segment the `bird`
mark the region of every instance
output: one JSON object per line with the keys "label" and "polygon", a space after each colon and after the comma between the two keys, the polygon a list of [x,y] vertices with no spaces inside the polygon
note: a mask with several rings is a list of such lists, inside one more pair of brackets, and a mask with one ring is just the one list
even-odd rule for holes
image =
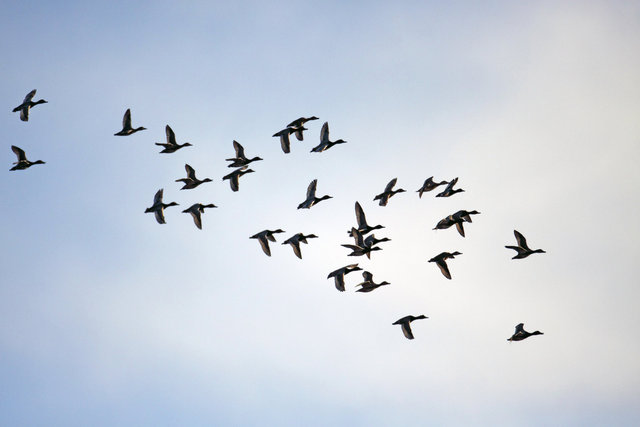
{"label": "bird", "polygon": [[330,273],[327,277],[327,280],[333,276],[336,289],[341,292],[345,292],[345,285],[344,276],[354,271],[363,270],[359,268],[357,263],[354,264],[351,264],[340,268]]}
{"label": "bird", "polygon": [[250,159],[245,156],[244,149],[241,144],[234,140],[233,142],[234,150],[235,148],[236,157],[227,159],[225,160],[233,162],[227,166],[230,167],[239,167],[246,166],[252,162],[257,161],[264,160],[259,157],[254,157]]}
{"label": "bird", "polygon": [[364,239],[364,243],[366,247],[371,247],[379,243],[384,242],[391,241],[391,239],[384,237],[380,239],[377,239],[374,234],[371,234]]}
{"label": "bird", "polygon": [[333,146],[339,144],[345,143],[347,142],[341,139],[334,141],[329,141],[329,131],[328,122],[325,122],[321,130],[320,139],[320,144],[312,149],[311,152],[322,152],[327,150]]}
{"label": "bird", "polygon": [[189,165],[185,163],[185,169],[187,173],[187,178],[178,179],[174,182],[183,182],[184,186],[180,190],[187,189],[191,189],[195,188],[201,184],[206,182],[210,182],[212,179],[207,178],[200,180],[196,178],[195,174],[195,170]]}
{"label": "bird", "polygon": [[127,136],[139,131],[147,129],[144,127],[133,128],[131,124],[131,114],[130,109],[127,109],[123,117],[123,129],[117,133],[114,134],[114,136]]}
{"label": "bird", "polygon": [[250,237],[250,238],[258,240],[264,252],[267,256],[271,256],[271,253],[269,245],[269,241],[275,242],[276,240],[273,234],[282,233],[285,231],[280,229],[274,230],[264,230]]}
{"label": "bird", "polygon": [[475,210],[469,211],[464,210],[460,210],[451,215],[452,219],[456,221],[460,220],[465,221],[470,223],[472,222],[471,215],[474,215],[479,214],[481,213]]}
{"label": "bird", "polygon": [[533,250],[528,247],[525,237],[520,233],[516,230],[514,230],[514,233],[518,246],[504,246],[507,248],[512,249],[517,251],[517,255],[516,255],[511,259],[520,259],[525,258],[532,254],[537,253],[546,253],[544,250],[540,249]]}
{"label": "bird", "polygon": [[402,330],[405,337],[410,340],[414,339],[410,325],[411,322],[416,320],[423,319],[427,319],[428,317],[424,315],[412,316],[414,315],[409,315],[399,319],[392,325],[401,325]]}
{"label": "bird", "polygon": [[361,256],[366,255],[370,260],[370,255],[372,251],[382,250],[381,248],[373,246],[373,239],[369,239],[369,245],[367,245],[367,241],[364,239],[362,234],[354,227],[351,230],[351,235],[355,240],[355,245],[347,244],[340,245],[352,250],[352,253],[347,256]]}
{"label": "bird", "polygon": [[448,197],[452,196],[452,195],[460,192],[464,192],[466,190],[460,189],[453,189],[458,180],[458,176],[451,181],[448,184],[444,191],[443,191],[435,196],[438,197]]}
{"label": "bird", "polygon": [[520,324],[516,325],[514,334],[509,338],[508,337],[507,341],[520,341],[525,339],[531,336],[538,335],[543,335],[543,333],[537,330],[533,332],[528,332],[524,330],[524,324],[522,323],[518,323]]}
{"label": "bird", "polygon": [[466,222],[472,223],[471,215],[473,215],[481,213],[475,210],[471,211],[461,210],[455,213],[444,218],[438,222],[434,230],[441,229],[445,229],[449,228],[455,224],[457,230],[462,237],[465,237],[465,233],[463,223]]}
{"label": "bird", "polygon": [[202,229],[201,213],[204,213],[205,208],[218,208],[214,204],[210,204],[204,205],[200,203],[196,203],[187,209],[182,211],[184,213],[190,213],[192,216],[195,224],[198,229]]}
{"label": "bird", "polygon": [[292,128],[295,129],[303,126],[306,122],[319,119],[317,118],[319,117],[313,116],[308,118],[302,117],[301,117],[293,121],[287,125],[288,128]]}
{"label": "bird", "polygon": [[157,191],[154,197],[154,201],[153,205],[145,210],[145,213],[149,213],[153,212],[158,223],[161,224],[165,224],[164,209],[171,206],[175,206],[179,205],[175,202],[172,202],[168,204],[162,203],[163,193],[163,188]]}
{"label": "bird", "polygon": [[169,125],[166,125],[165,130],[167,143],[155,143],[155,145],[161,146],[165,148],[159,153],[172,153],[183,147],[192,146],[189,142],[182,144],[178,144],[176,141],[175,134]]}
{"label": "bird", "polygon": [[302,233],[297,233],[282,243],[283,245],[290,244],[293,249],[294,254],[299,258],[302,259],[300,244],[301,243],[307,244],[308,243],[306,239],[319,237],[313,234],[305,235]]}
{"label": "bird", "polygon": [[[358,226],[357,230],[363,235],[365,235],[374,230],[384,228],[382,225],[370,226],[367,223],[366,219],[365,214],[360,204],[356,200],[355,205],[355,210],[356,218]],[[353,233],[350,229],[346,232],[350,235]]]}
{"label": "bird", "polygon": [[279,137],[280,139],[281,147],[284,153],[290,153],[290,136],[292,133],[301,132],[308,129],[301,127],[296,129],[288,127],[274,134],[273,137]]}
{"label": "bird", "polygon": [[247,173],[252,173],[255,171],[247,168],[249,166],[244,166],[241,168],[235,170],[229,174],[223,177],[223,180],[229,180],[232,191],[237,192],[239,189],[239,177]]}
{"label": "bird", "polygon": [[298,205],[297,209],[308,209],[315,205],[321,201],[332,198],[332,196],[326,195],[319,198],[316,196],[317,178],[311,181],[308,187],[307,192],[306,200]]}
{"label": "bird", "polygon": [[22,103],[18,106],[13,109],[12,112],[16,112],[20,111],[20,119],[26,122],[29,118],[29,114],[31,107],[40,104],[49,102],[47,100],[41,99],[37,101],[32,101],[32,100],[36,93],[36,88],[26,95]]}
{"label": "bird", "polygon": [[27,169],[33,165],[38,164],[43,164],[47,163],[41,160],[33,161],[29,161],[26,157],[25,151],[16,146],[12,145],[11,147],[12,151],[16,154],[17,158],[17,162],[13,162],[14,166],[9,171],[22,170]]}
{"label": "bird", "polygon": [[452,253],[447,252],[443,252],[436,256],[430,259],[428,262],[435,262],[444,276],[451,281],[451,275],[448,268],[447,263],[446,265],[446,260],[450,258],[453,259],[457,255],[461,255],[462,253],[456,251]]}
{"label": "bird", "polygon": [[397,178],[393,178],[386,186],[384,192],[379,194],[375,196],[374,201],[379,199],[379,206],[386,206],[390,197],[398,193],[405,192],[404,189],[393,190],[393,188],[397,182]]}
{"label": "bird", "polygon": [[419,197],[421,198],[424,192],[428,192],[431,191],[441,185],[448,184],[448,182],[447,181],[435,182],[433,180],[433,176],[425,180],[422,186],[417,192],[419,192]]}
{"label": "bird", "polygon": [[390,285],[390,283],[386,281],[376,284],[373,280],[373,274],[367,271],[363,271],[362,276],[363,274],[364,281],[356,285],[362,287],[355,292],[360,292],[367,293],[372,291],[382,286],[386,285]]}

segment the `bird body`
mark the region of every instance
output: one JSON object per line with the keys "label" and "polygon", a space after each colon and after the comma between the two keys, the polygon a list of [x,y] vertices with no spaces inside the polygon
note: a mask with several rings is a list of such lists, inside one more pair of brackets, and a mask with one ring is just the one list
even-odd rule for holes
{"label": "bird body", "polygon": [[239,189],[239,177],[245,174],[255,172],[251,169],[248,169],[248,166],[244,166],[241,168],[235,170],[229,174],[223,177],[223,180],[229,180],[232,191],[237,192]]}
{"label": "bird body", "polygon": [[373,274],[367,271],[363,271],[362,276],[363,274],[364,281],[356,285],[362,287],[355,292],[360,292],[367,293],[372,291],[382,286],[386,285],[390,285],[390,283],[386,281],[381,282],[376,284],[373,280]]}
{"label": "bird body", "polygon": [[185,163],[185,169],[188,177],[184,178],[175,180],[175,182],[183,182],[184,184],[181,190],[188,189],[192,189],[197,187],[201,184],[207,182],[211,182],[211,179],[207,178],[200,180],[196,177],[194,169],[189,165]]}
{"label": "bird body", "polygon": [[452,253],[447,252],[443,252],[436,256],[430,259],[428,262],[435,262],[444,276],[451,281],[451,275],[448,268],[446,261],[449,258],[453,259],[457,255],[463,254],[457,251]]}
{"label": "bird body", "polygon": [[326,195],[319,198],[316,195],[317,179],[314,179],[309,185],[307,191],[307,196],[305,200],[298,205],[297,209],[308,209],[320,202],[320,201],[332,198],[332,196]]}
{"label": "bird body", "polygon": [[394,195],[399,193],[407,191],[403,189],[393,190],[393,188],[397,182],[397,178],[393,178],[386,186],[384,192],[379,194],[375,196],[374,201],[379,199],[379,206],[386,206],[390,198]]}
{"label": "bird body", "polygon": [[250,159],[245,156],[244,149],[241,144],[234,140],[233,145],[235,150],[236,156],[233,158],[226,159],[226,161],[230,161],[233,162],[227,166],[230,167],[241,167],[246,166],[252,162],[257,161],[264,160],[259,157],[254,157]]}
{"label": "bird body", "polygon": [[[365,214],[360,204],[356,200],[355,205],[355,210],[356,218],[358,226],[357,230],[363,235],[365,235],[374,230],[384,228],[382,225],[370,226],[367,223]],[[348,230],[347,233],[352,236],[352,230]]]}
{"label": "bird body", "polygon": [[250,237],[250,238],[258,240],[264,252],[267,256],[271,256],[271,253],[269,245],[269,241],[275,242],[276,240],[274,234],[281,233],[285,231],[280,229],[274,230],[264,230]]}
{"label": "bird body", "polygon": [[439,186],[441,185],[448,184],[448,182],[446,181],[442,181],[438,183],[433,181],[433,176],[431,177],[426,179],[422,186],[417,192],[419,192],[419,197],[421,198],[424,192],[428,192],[433,190]]}
{"label": "bird body", "polygon": [[25,151],[16,146],[12,145],[11,147],[12,151],[16,154],[17,158],[17,162],[13,162],[14,166],[9,171],[22,170],[27,169],[33,165],[38,164],[45,164],[45,162],[41,160],[29,161],[26,157]]}
{"label": "bird body", "polygon": [[145,210],[145,213],[154,213],[156,219],[159,224],[165,224],[164,209],[171,206],[175,206],[179,205],[175,202],[172,202],[168,204],[163,203],[162,198],[163,200],[163,188],[157,191],[154,197],[154,201],[153,205]]}
{"label": "bird body", "polygon": [[345,292],[345,285],[344,276],[354,271],[363,270],[359,268],[357,263],[354,264],[351,264],[340,268],[330,273],[327,277],[327,280],[333,276],[336,289],[341,292]]}
{"label": "bird body", "polygon": [[202,225],[201,214],[204,213],[205,208],[218,208],[214,204],[210,204],[204,205],[200,203],[196,203],[187,209],[182,211],[184,213],[188,213],[192,215],[195,224],[198,229],[202,229]]}
{"label": "bird body", "polygon": [[543,335],[543,333],[539,331],[529,332],[525,331],[523,327],[524,325],[522,322],[515,327],[515,331],[514,334],[506,341],[520,341],[525,339],[531,336],[538,335]]}
{"label": "bird body", "polygon": [[460,192],[464,192],[466,190],[460,189],[453,189],[453,188],[458,181],[458,176],[451,181],[448,184],[444,191],[443,191],[435,196],[438,197],[449,197],[455,194]]}
{"label": "bird body", "polygon": [[20,119],[25,122],[28,121],[29,117],[30,110],[33,106],[44,103],[47,103],[48,101],[41,99],[35,102],[32,100],[36,93],[36,88],[26,95],[22,103],[18,106],[13,109],[12,112],[16,112],[20,111]]}
{"label": "bird body", "polygon": [[517,251],[517,254],[511,259],[520,259],[525,258],[532,254],[537,253],[546,253],[544,250],[540,249],[533,250],[528,247],[525,237],[520,233],[516,230],[514,230],[514,234],[517,242],[517,246],[504,246],[507,248],[512,249]]}
{"label": "bird body", "polygon": [[312,149],[311,152],[322,152],[327,150],[333,146],[339,144],[345,143],[347,142],[341,139],[334,141],[330,141],[329,136],[329,131],[328,122],[325,122],[321,130],[320,139],[320,144]]}
{"label": "bird body", "polygon": [[301,132],[308,129],[303,127],[295,129],[288,127],[274,134],[273,137],[279,137],[280,139],[281,147],[284,153],[290,153],[290,136],[292,133]]}
{"label": "bird body", "polygon": [[411,322],[416,320],[423,319],[427,319],[428,317],[424,315],[415,316],[409,315],[399,319],[392,325],[401,325],[402,330],[405,337],[410,340],[414,339],[410,325]]}
{"label": "bird body", "polygon": [[283,242],[282,244],[290,244],[293,249],[294,254],[299,258],[302,259],[300,244],[301,243],[307,244],[308,243],[306,239],[313,238],[319,237],[313,234],[305,235],[302,233],[298,233]]}
{"label": "bird body", "polygon": [[166,143],[155,143],[155,145],[161,146],[165,148],[159,153],[172,153],[184,147],[191,146],[193,145],[188,142],[181,144],[177,144],[175,134],[169,125],[166,125],[165,129],[166,137]]}
{"label": "bird body", "polygon": [[122,123],[123,129],[117,133],[114,134],[114,136],[127,136],[142,130],[146,130],[146,128],[144,127],[133,128],[131,122],[131,114],[130,109],[127,109],[123,117],[123,121]]}

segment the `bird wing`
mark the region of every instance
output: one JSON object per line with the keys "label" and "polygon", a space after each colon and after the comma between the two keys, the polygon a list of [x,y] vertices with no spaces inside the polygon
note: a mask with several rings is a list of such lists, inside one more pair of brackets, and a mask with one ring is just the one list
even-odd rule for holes
{"label": "bird wing", "polygon": [[393,178],[386,186],[384,192],[387,193],[391,192],[397,181],[397,178]]}
{"label": "bird wing", "polygon": [[356,217],[358,225],[358,229],[362,229],[367,227],[367,224],[365,214],[359,202],[355,202],[355,209]]}
{"label": "bird wing", "polygon": [[162,203],[163,195],[163,189],[161,189],[157,191],[154,197],[154,206],[159,204]]}
{"label": "bird wing", "polygon": [[300,127],[295,130],[295,135],[296,137],[299,141],[303,141],[303,129],[304,128]]}
{"label": "bird wing", "polygon": [[20,110],[20,119],[23,121],[28,121],[29,117],[30,107],[29,105],[25,106]]}
{"label": "bird wing", "polygon": [[127,109],[123,117],[123,123],[122,121],[123,127],[123,129],[131,128],[131,114],[130,109]]}
{"label": "bird wing", "polygon": [[518,334],[519,333],[523,333],[524,331],[524,325],[525,324],[521,323],[517,325],[516,324],[514,335]]}
{"label": "bird wing", "polygon": [[325,122],[322,127],[321,129],[320,138],[321,144],[325,144],[329,142],[329,131],[328,122]]}
{"label": "bird wing", "polygon": [[237,173],[233,173],[229,179],[230,180],[230,184],[232,191],[237,192],[239,189],[239,177]]}
{"label": "bird wing", "polygon": [[155,217],[158,223],[161,224],[165,224],[165,220],[163,212],[163,208],[161,206],[161,208],[154,211]]}
{"label": "bird wing", "polygon": [[338,291],[343,292],[345,291],[345,287],[344,274],[336,274],[334,278],[335,286]]}
{"label": "bird wing", "polygon": [[26,160],[26,156],[24,151],[18,147],[12,145],[11,148],[13,152],[17,155],[18,161],[19,162],[24,161]]}
{"label": "bird wing", "polygon": [[271,256],[271,253],[268,241],[266,236],[264,235],[260,235],[258,238],[258,240],[263,250],[266,255]]}
{"label": "bird wing", "polygon": [[242,145],[236,141],[234,139],[233,144],[236,154],[236,158],[245,158],[244,149]]}
{"label": "bird wing", "polygon": [[373,274],[368,271],[363,271],[362,275],[366,283],[367,282],[373,282]]}
{"label": "bird wing", "polygon": [[190,165],[186,164],[185,163],[185,168],[187,175],[188,178],[192,180],[196,180],[195,171]]}
{"label": "bird wing", "polygon": [[315,198],[317,183],[317,179],[314,179],[309,185],[307,191],[307,200],[310,200]]}
{"label": "bird wing", "polygon": [[36,89],[35,89],[31,91],[24,97],[23,104],[28,104],[32,100],[36,93]]}
{"label": "bird wing", "polygon": [[300,242],[297,240],[292,240],[294,241],[290,241],[289,243],[293,249],[294,254],[299,258],[302,259],[301,251],[300,246]]}
{"label": "bird wing", "polygon": [[435,261],[436,265],[440,268],[440,270],[444,276],[448,279],[451,279],[451,275],[447,266],[446,261],[442,260],[437,260]]}
{"label": "bird wing", "polygon": [[176,139],[175,138],[175,134],[168,124],[165,128],[165,129],[167,144],[173,145],[177,145]]}
{"label": "bird wing", "polygon": [[301,117],[293,121],[286,126],[289,128],[295,128],[299,127],[303,125],[305,121],[303,117]]}
{"label": "bird wing", "polygon": [[520,233],[516,230],[514,230],[514,234],[517,242],[520,247],[527,249],[529,249],[527,245],[527,243],[525,237]]}
{"label": "bird wing", "polygon": [[461,236],[464,237],[465,237],[465,234],[463,226],[463,222],[456,222],[456,228]]}
{"label": "bird wing", "polygon": [[201,214],[200,210],[198,209],[192,210],[194,209],[190,209],[189,212],[192,215],[194,222],[198,229],[202,229]]}
{"label": "bird wing", "polygon": [[400,324],[404,335],[407,339],[414,339],[414,337],[411,330],[410,323],[408,322],[404,322]]}

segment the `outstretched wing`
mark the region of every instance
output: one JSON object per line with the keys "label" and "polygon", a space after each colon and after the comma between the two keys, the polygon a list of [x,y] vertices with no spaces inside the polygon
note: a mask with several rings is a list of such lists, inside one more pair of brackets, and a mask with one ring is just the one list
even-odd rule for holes
{"label": "outstretched wing", "polygon": [[355,202],[355,209],[356,217],[359,229],[367,228],[367,224],[365,214],[359,202]]}
{"label": "outstretched wing", "polygon": [[307,200],[313,199],[315,198],[317,183],[317,179],[314,179],[309,185],[307,191]]}
{"label": "outstretched wing", "polygon": [[516,230],[514,230],[514,233],[518,246],[529,249],[528,248],[526,240],[524,236]]}
{"label": "outstretched wing", "polygon": [[524,325],[525,324],[521,323],[517,325],[516,324],[514,335],[518,334],[519,333],[523,333],[524,331]]}
{"label": "outstretched wing", "polygon": [[233,144],[236,154],[236,158],[245,158],[244,149],[242,145],[236,141],[234,139]]}
{"label": "outstretched wing", "polygon": [[202,229],[201,214],[200,210],[196,210],[198,209],[194,210],[190,210],[189,214],[190,213],[192,215],[194,222],[198,229]]}
{"label": "outstretched wing", "polygon": [[436,263],[442,273],[447,279],[451,280],[451,275],[447,266],[446,261],[442,260],[437,260]]}
{"label": "outstretched wing", "polygon": [[26,156],[24,151],[18,147],[12,145],[11,148],[13,152],[17,155],[18,161],[19,162],[24,161],[26,160]]}
{"label": "outstretched wing", "polygon": [[187,175],[188,178],[194,180],[196,180],[195,171],[190,165],[186,164],[185,163],[185,168]]}
{"label": "outstretched wing", "polygon": [[258,237],[258,241],[259,241],[262,248],[262,249],[266,255],[271,256],[271,253],[268,241],[266,236],[262,235]]}
{"label": "outstretched wing", "polygon": [[411,330],[410,324],[408,321],[406,322],[401,323],[401,325],[403,333],[406,338],[411,340],[415,338],[414,337]]}
{"label": "outstretched wing", "polygon": [[36,93],[36,89],[35,89],[31,91],[24,97],[23,104],[27,104],[31,102]]}
{"label": "outstretched wing", "polygon": [[131,128],[131,114],[130,109],[127,109],[123,117],[123,123],[122,121],[123,129]]}
{"label": "outstretched wing", "polygon": [[363,271],[362,275],[366,283],[367,282],[372,282],[373,280],[373,274],[368,271]]}
{"label": "outstretched wing", "polygon": [[159,189],[161,190],[158,190],[154,197],[154,206],[159,204],[162,203],[163,195],[163,189]]}
{"label": "outstretched wing", "polygon": [[162,207],[159,209],[158,209],[154,212],[155,216],[156,219],[159,224],[165,224],[165,220]]}
{"label": "outstretched wing", "polygon": [[463,226],[463,222],[461,220],[460,222],[456,222],[456,227],[459,233],[462,237],[465,237],[465,234]]}
{"label": "outstretched wing", "polygon": [[166,139],[168,144],[173,145],[177,145],[175,137],[175,134],[168,124],[165,128],[166,135]]}
{"label": "outstretched wing", "polygon": [[391,192],[397,181],[397,178],[393,178],[386,186],[384,192],[387,193]]}
{"label": "outstretched wing", "polygon": [[328,122],[325,122],[322,127],[321,129],[320,138],[321,143],[325,144],[329,142],[329,131]]}

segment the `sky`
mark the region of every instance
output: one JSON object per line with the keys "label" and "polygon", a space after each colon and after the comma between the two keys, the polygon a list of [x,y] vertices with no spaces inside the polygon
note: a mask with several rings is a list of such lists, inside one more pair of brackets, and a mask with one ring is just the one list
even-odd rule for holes
{"label": "sky", "polygon": [[[640,3],[619,1],[551,2],[252,2],[33,2],[3,2],[0,15],[0,98],[6,172],[0,183],[0,272],[0,425],[32,426],[379,425],[640,425],[640,346],[637,324],[640,187]],[[371,259],[347,257],[356,200],[363,206],[369,223],[385,225],[375,236],[392,238]],[[346,276],[347,292],[338,292],[326,274],[353,261],[390,285],[367,294],[354,292],[360,272]],[[234,194],[222,177],[231,171],[223,159],[234,156],[232,140],[242,143],[248,156],[261,156]],[[292,140],[291,154],[284,154],[274,134],[298,117],[315,115],[302,142]],[[463,239],[454,229],[432,231],[438,220],[460,209],[478,210]],[[415,192],[430,175],[441,181],[457,178],[462,192],[446,199]],[[34,107],[26,124],[12,111],[34,87],[48,103]],[[166,225],[143,213],[161,187],[166,201],[180,204],[165,211]],[[531,247],[547,250],[523,260],[512,260],[515,228],[525,235]],[[192,190],[180,190],[185,162],[213,181]],[[284,229],[267,258],[251,235],[263,229]],[[309,210],[297,210],[312,179],[318,179],[318,194],[334,196]],[[173,154],[158,154],[167,123],[179,141],[194,144]],[[320,236],[302,247],[301,261],[281,242],[299,231]],[[332,138],[348,141],[322,153],[310,153],[326,120]],[[23,147],[29,159],[46,161],[27,170],[8,172],[16,158],[9,146]],[[372,200],[392,178],[405,190],[382,208]],[[463,253],[449,262],[450,282],[428,260],[442,251]],[[182,210],[197,202],[219,206],[205,212],[201,231]],[[429,316],[412,324],[415,340],[407,340],[394,321],[409,314]],[[519,342],[507,342],[518,322],[545,334]],[[117,138],[125,109],[131,108],[133,124],[148,130]]]}

